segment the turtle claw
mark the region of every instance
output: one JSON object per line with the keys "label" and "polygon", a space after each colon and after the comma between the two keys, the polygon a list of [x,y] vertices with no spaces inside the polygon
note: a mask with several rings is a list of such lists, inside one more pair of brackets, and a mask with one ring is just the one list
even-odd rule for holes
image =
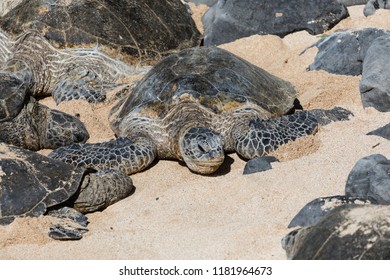
{"label": "turtle claw", "polygon": [[82,237],[83,233],[87,232],[89,230],[85,228],[69,228],[58,224],[50,227],[48,235],[52,238],[56,240],[63,240],[61,241],[70,240],[80,240]]}

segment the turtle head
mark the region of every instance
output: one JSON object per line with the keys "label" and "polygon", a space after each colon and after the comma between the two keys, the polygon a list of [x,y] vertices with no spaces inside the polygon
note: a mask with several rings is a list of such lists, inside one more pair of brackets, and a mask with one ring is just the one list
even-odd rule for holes
{"label": "turtle head", "polygon": [[181,134],[179,146],[180,148],[181,155],[187,166],[194,172],[202,174],[210,174],[216,171],[224,161],[223,141],[221,135],[205,127],[192,127]]}
{"label": "turtle head", "polygon": [[4,142],[32,150],[47,149],[53,149],[74,143],[84,143],[90,137],[82,122],[77,118],[59,111],[50,109],[46,106],[41,104],[32,97],[28,97],[28,101],[22,102],[22,108],[18,111],[18,115],[11,120],[3,122],[0,126],[0,142]]}
{"label": "turtle head", "polygon": [[67,145],[75,143],[85,143],[89,139],[89,135],[84,125],[78,118],[56,110],[49,110],[47,117],[46,131],[44,139],[46,146],[51,146],[51,148],[56,148]]}
{"label": "turtle head", "polygon": [[78,118],[57,110],[51,109],[35,101],[31,100],[27,105],[27,110],[30,116],[30,118],[33,122],[38,134],[40,148],[44,148],[53,149],[74,143],[84,143],[89,139],[89,135],[83,123]]}

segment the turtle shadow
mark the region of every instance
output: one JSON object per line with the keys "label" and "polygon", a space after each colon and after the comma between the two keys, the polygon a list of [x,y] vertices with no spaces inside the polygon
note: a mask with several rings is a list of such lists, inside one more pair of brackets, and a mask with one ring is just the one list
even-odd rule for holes
{"label": "turtle shadow", "polygon": [[138,173],[145,172],[151,169],[155,166],[160,162],[160,159],[155,159],[151,164],[141,171],[136,173]]}
{"label": "turtle shadow", "polygon": [[[222,176],[228,174],[231,170],[231,166],[234,162],[234,159],[228,155],[226,155],[225,158],[224,162],[222,164],[218,169],[218,170],[211,174],[201,174],[194,172],[193,171],[189,169],[191,173],[203,176],[210,177],[215,177]],[[187,166],[184,162],[180,161],[179,160],[179,165],[184,166],[182,167],[188,168]]]}

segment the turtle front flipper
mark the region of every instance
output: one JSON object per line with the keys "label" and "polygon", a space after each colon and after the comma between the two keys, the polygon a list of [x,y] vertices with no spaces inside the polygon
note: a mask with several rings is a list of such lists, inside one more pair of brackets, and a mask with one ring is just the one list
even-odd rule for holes
{"label": "turtle front flipper", "polygon": [[314,116],[309,111],[299,111],[293,114],[272,119],[264,120],[257,119],[235,125],[232,130],[232,138],[234,142],[236,152],[246,159],[251,159],[257,156],[262,156],[267,154],[272,151],[276,150],[279,146],[288,142],[307,135],[310,135],[316,132],[318,128],[318,123]]}
{"label": "turtle front flipper", "polygon": [[60,102],[72,100],[76,99],[84,99],[91,103],[96,103],[104,101],[106,98],[106,94],[108,90],[114,88],[117,84],[105,82],[97,75],[91,71],[85,69],[80,71],[74,75],[70,75],[68,72],[66,79],[58,81],[53,90],[52,95],[56,103],[59,104]]}
{"label": "turtle front flipper", "polygon": [[77,167],[81,167],[92,168],[97,170],[112,169],[119,170],[127,174],[132,174],[143,170],[149,166],[154,160],[156,158],[157,152],[155,144],[148,137],[140,137],[132,139],[121,137],[108,142],[91,144],[74,144],[58,148],[49,154],[49,157],[60,160]]}

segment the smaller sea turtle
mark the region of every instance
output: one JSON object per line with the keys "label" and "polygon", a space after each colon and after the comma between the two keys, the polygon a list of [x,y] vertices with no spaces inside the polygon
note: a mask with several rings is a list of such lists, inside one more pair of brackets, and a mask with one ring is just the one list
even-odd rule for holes
{"label": "smaller sea turtle", "polygon": [[116,86],[119,80],[147,70],[147,68],[137,69],[119,61],[111,58],[96,49],[81,48],[79,49],[58,49],[52,46],[38,31],[32,30],[28,30],[17,37],[15,41],[10,40],[7,44],[5,38],[10,38],[3,32],[2,46],[4,47],[0,50],[0,56],[5,57],[5,61],[0,69],[1,73],[13,76],[20,80],[23,87],[32,96],[43,96],[52,95],[57,104],[63,101],[74,99],[85,99],[90,102],[99,102],[105,100],[107,91]]}
{"label": "smaller sea turtle", "polygon": [[331,260],[345,260],[360,259],[383,260],[390,260],[390,207],[381,205],[368,205],[346,204],[334,209],[317,223],[311,226],[302,228],[291,232],[283,238],[282,245],[286,252],[289,259],[299,259],[310,260],[314,259]]}
{"label": "smaller sea turtle", "polygon": [[113,108],[110,118],[111,126],[118,138],[106,143],[65,146],[54,151],[49,156],[77,166],[88,166],[100,169],[117,168],[129,174],[143,170],[157,158],[164,159],[168,158],[183,160],[192,171],[203,174],[209,174],[215,172],[224,160],[225,152],[236,152],[244,158],[249,159],[263,155],[292,140],[316,132],[319,121],[324,122],[349,118],[350,112],[340,108],[332,110],[298,111],[293,114],[284,115],[294,108],[295,90],[291,84],[240,58],[229,52],[216,47],[186,49],[168,57],[153,67],[137,85],[129,96]]}
{"label": "smaller sea turtle", "polygon": [[49,236],[55,239],[65,240],[70,239],[80,239],[86,230],[87,218],[82,214],[105,209],[108,206],[131,194],[134,190],[131,178],[121,172],[112,170],[96,171],[73,167],[67,164],[21,148],[0,143],[0,225],[10,224],[16,217],[30,216],[35,217],[45,214],[49,214],[60,218],[60,223],[50,228]]}

